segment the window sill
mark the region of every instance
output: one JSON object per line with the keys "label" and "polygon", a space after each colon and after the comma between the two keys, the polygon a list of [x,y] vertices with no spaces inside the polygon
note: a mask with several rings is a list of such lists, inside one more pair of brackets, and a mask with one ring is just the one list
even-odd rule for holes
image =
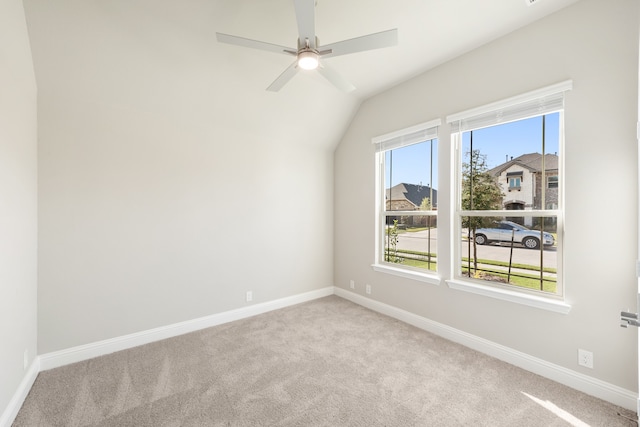
{"label": "window sill", "polygon": [[458,290],[468,292],[502,300],[516,303],[550,311],[562,314],[568,314],[572,306],[563,301],[549,298],[512,291],[490,287],[458,280],[446,280],[449,287]]}
{"label": "window sill", "polygon": [[374,271],[380,272],[393,275],[410,279],[424,282],[435,285],[440,285],[441,279],[438,275],[425,273],[420,272],[416,271],[398,268],[380,264],[371,264]]}

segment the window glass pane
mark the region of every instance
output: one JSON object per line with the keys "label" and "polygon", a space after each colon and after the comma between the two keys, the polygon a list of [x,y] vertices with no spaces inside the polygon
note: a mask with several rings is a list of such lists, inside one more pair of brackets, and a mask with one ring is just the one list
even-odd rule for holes
{"label": "window glass pane", "polygon": [[448,117],[453,129],[452,139],[457,155],[457,183],[454,187],[457,204],[455,213],[456,231],[452,236],[456,255],[454,261],[454,277],[496,287],[504,287],[530,292],[562,295],[562,281],[558,272],[563,260],[557,250],[563,246],[557,239],[563,235],[559,219],[562,214],[561,197],[562,188],[561,151],[563,143],[563,94],[558,94],[553,103],[546,104],[545,96],[531,98],[520,104],[508,104],[503,108],[490,105]]}
{"label": "window glass pane", "polygon": [[550,173],[547,178],[547,186],[545,190],[544,199],[544,208],[549,209],[558,209],[559,205],[559,188],[558,190],[559,183],[558,176],[556,175],[558,171],[556,170]]}
{"label": "window glass pane", "polygon": [[430,140],[424,142],[386,151],[384,160],[385,168],[385,211],[437,210],[437,144],[435,140]]}
{"label": "window glass pane", "polygon": [[[558,203],[557,186],[559,143],[559,123],[560,113],[554,113],[544,116],[540,116],[462,133],[462,160],[461,201],[463,210],[498,210],[502,209],[515,210],[535,210],[546,209],[547,203]],[[549,181],[551,177],[555,177],[555,183]]]}
{"label": "window glass pane", "polygon": [[465,216],[460,218],[461,234],[459,238],[461,259],[458,274],[461,278],[477,279],[500,284],[516,286],[528,289],[558,294],[557,283],[557,217],[526,217],[522,216],[494,217]]}
{"label": "window glass pane", "polygon": [[384,261],[404,266],[436,271],[437,225],[437,217],[433,215],[414,215],[394,216],[390,215],[386,217],[384,243]]}

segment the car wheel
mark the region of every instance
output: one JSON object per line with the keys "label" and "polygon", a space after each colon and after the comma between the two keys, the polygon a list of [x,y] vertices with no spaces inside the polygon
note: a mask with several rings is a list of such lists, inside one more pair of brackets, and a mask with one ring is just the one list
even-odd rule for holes
{"label": "car wheel", "polygon": [[522,242],[525,247],[531,249],[538,249],[540,245],[540,243],[538,239],[533,237],[526,237]]}
{"label": "car wheel", "polygon": [[487,243],[487,240],[485,235],[481,234],[477,234],[475,237],[475,242],[480,245],[483,245]]}

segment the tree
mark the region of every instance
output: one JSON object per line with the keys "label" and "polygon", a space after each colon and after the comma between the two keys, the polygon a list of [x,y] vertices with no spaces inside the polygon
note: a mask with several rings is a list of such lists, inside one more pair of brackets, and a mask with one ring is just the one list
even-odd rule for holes
{"label": "tree", "polygon": [[[504,195],[495,177],[489,173],[485,155],[481,154],[479,150],[472,150],[464,155],[470,161],[462,163],[462,183],[461,206],[462,210],[498,210],[502,208],[502,203]],[[475,240],[475,235],[477,228],[490,226],[497,219],[492,217],[468,216],[462,218],[462,227],[469,229],[469,237],[473,237],[473,252],[474,270],[477,270],[477,246]],[[469,275],[471,275],[471,270],[469,267]]]}
{"label": "tree", "polygon": [[[428,269],[431,269],[431,238],[432,220],[433,216],[427,216],[423,219],[425,220],[425,225],[427,228],[427,254],[428,252],[427,265]],[[423,197],[419,210],[424,211],[431,211],[432,209],[431,199],[427,197]]]}
{"label": "tree", "polygon": [[[422,200],[420,205],[418,209],[422,211],[429,211],[433,210],[432,204],[431,203],[431,199],[425,196]],[[422,225],[423,221],[425,226],[430,229],[431,228],[431,218],[433,217],[427,216],[420,220],[420,225]],[[429,231],[429,239],[430,237],[430,230]]]}
{"label": "tree", "polygon": [[424,197],[421,202],[421,204],[419,208],[419,210],[432,210],[432,206],[431,203],[430,198],[426,197]]}
{"label": "tree", "polygon": [[385,254],[387,262],[400,263],[402,262],[402,259],[398,256],[397,252],[398,234],[398,220],[394,219],[392,228],[387,229],[387,234],[388,246],[385,250],[386,254]]}

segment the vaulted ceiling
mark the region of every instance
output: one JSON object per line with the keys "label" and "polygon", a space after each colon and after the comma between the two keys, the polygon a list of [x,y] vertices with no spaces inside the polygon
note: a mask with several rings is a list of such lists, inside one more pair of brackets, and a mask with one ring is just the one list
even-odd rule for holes
{"label": "vaulted ceiling", "polygon": [[210,123],[250,130],[258,138],[292,140],[328,148],[335,147],[360,103],[367,98],[455,57],[573,3],[578,0],[540,0],[529,6],[530,0],[316,0],[316,30],[321,45],[398,27],[399,44],[394,47],[325,59],[334,69],[356,86],[356,90],[347,94],[340,92],[314,71],[298,73],[279,93],[266,92],[266,87],[292,62],[288,56],[217,43],[215,33],[222,32],[281,45],[295,46],[297,33],[293,0],[24,0],[39,92],[43,97],[54,97],[61,102],[81,102],[87,104],[105,104],[192,124]]}

